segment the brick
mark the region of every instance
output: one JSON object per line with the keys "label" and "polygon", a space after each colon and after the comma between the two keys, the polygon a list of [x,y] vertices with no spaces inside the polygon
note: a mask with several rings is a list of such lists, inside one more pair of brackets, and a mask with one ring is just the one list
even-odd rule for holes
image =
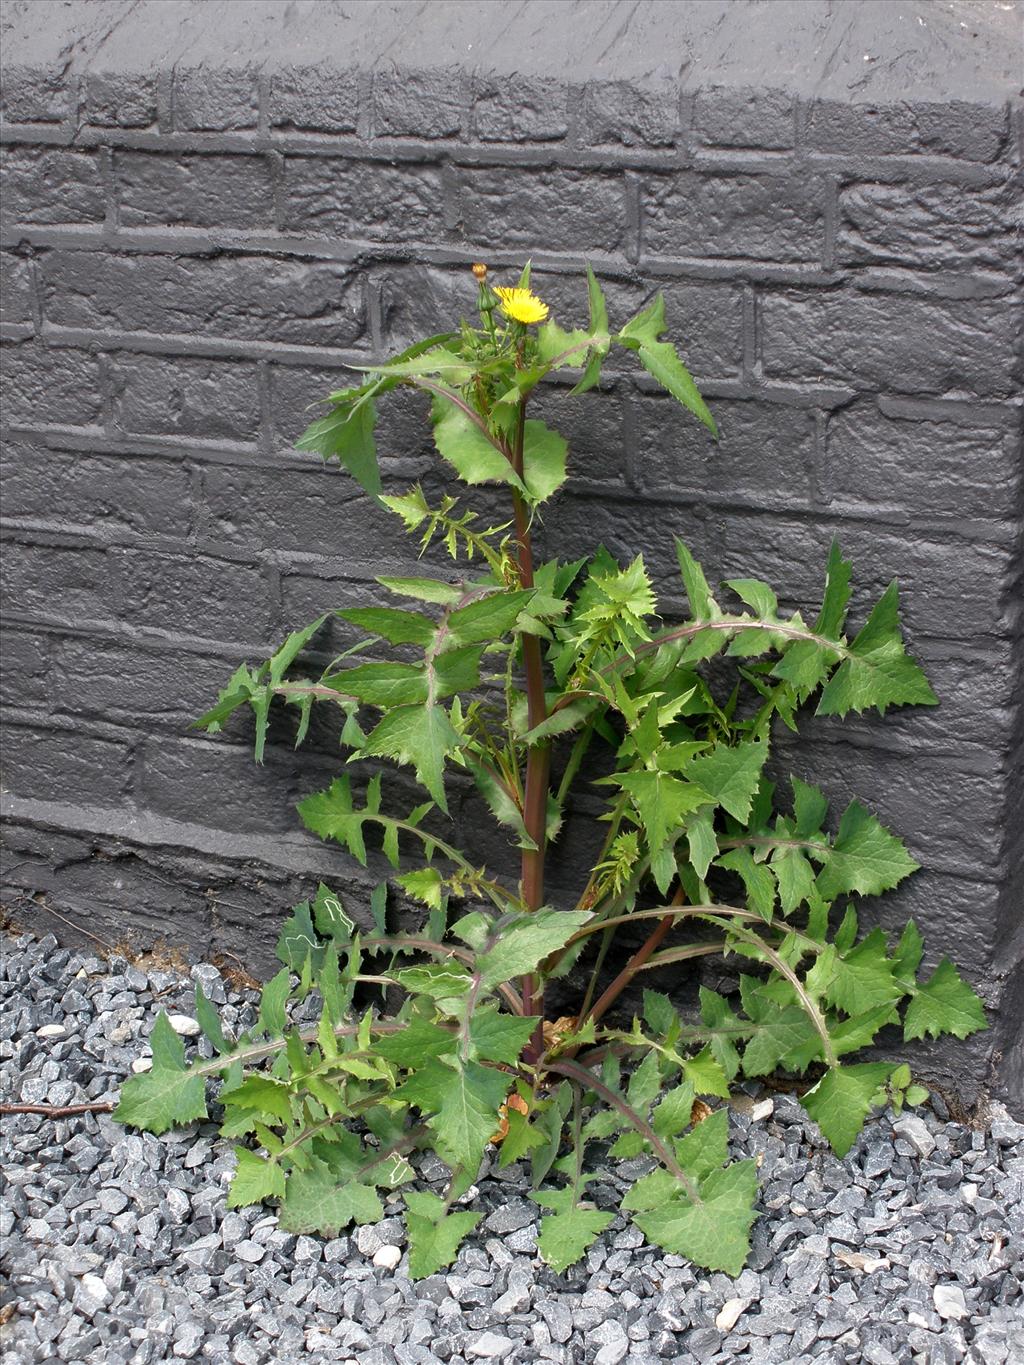
{"label": "brick", "polygon": [[51,642],[48,636],[7,627],[0,638],[0,696],[5,707],[47,706],[49,698],[49,686]]}
{"label": "brick", "polygon": [[149,128],[158,121],[156,75],[138,72],[86,72],[82,83],[80,116],[83,122],[98,127],[121,128]]}
{"label": "brick", "polygon": [[633,400],[630,443],[631,467],[638,486],[646,493],[700,498],[710,493],[716,498],[744,495],[771,509],[778,501],[788,506],[811,506],[811,474],[815,453],[815,418],[811,411],[754,401],[712,400],[711,405],[721,436],[716,443],[708,431],[670,397],[639,397]]}
{"label": "brick", "polygon": [[[298,823],[290,793],[292,763],[283,762],[269,749],[264,766],[254,764],[250,749],[226,743],[182,740],[172,743],[163,738],[146,741],[139,758],[138,798],[145,808],[180,821],[241,833],[291,832]],[[252,726],[240,720],[232,724],[233,731],[248,739]]]}
{"label": "brick", "polygon": [[[568,466],[570,478],[605,483],[612,487],[625,485],[628,477],[627,445],[623,424],[623,399],[619,393],[570,395],[567,389],[543,387],[531,400],[530,415],[546,422],[568,441]],[[560,511],[556,504],[546,515],[556,520],[560,519]]]}
{"label": "brick", "polygon": [[779,150],[793,147],[795,127],[795,100],[783,90],[712,87],[699,92],[695,102],[694,130],[697,141],[708,145]]}
{"label": "brick", "polygon": [[14,223],[40,224],[100,223],[104,220],[106,208],[97,155],[93,153],[46,147],[40,148],[17,146],[3,151],[2,162],[4,177],[4,218]]}
{"label": "brick", "polygon": [[357,239],[396,241],[417,240],[436,242],[444,235],[441,175],[434,167],[389,166],[378,163],[340,164],[323,158],[289,157],[285,163],[283,226],[285,230]]}
{"label": "brick", "polygon": [[[917,640],[914,651],[940,703],[936,707],[899,707],[886,713],[883,732],[894,748],[902,744],[936,756],[954,754],[963,747],[971,744],[999,753],[1009,749],[1016,700],[1015,683],[1016,672],[1011,640],[979,640],[966,648],[959,643],[924,638]],[[878,714],[872,711],[862,718],[851,716],[835,724],[837,737],[848,737],[852,742],[867,745],[878,744],[880,736]]]}
{"label": "brick", "polygon": [[123,619],[130,624],[149,626],[198,638],[245,644],[265,641],[271,607],[269,586],[259,568],[201,555],[172,554],[115,547],[110,551],[112,572],[117,572],[121,595]]}
{"label": "brick", "polygon": [[70,107],[70,92],[63,67],[49,69],[21,64],[5,64],[2,75],[2,87],[0,91],[0,111],[5,122],[16,123],[60,123],[68,115]]}
{"label": "brick", "polygon": [[234,70],[223,67],[200,67],[175,71],[173,97],[175,130],[192,131],[228,131],[254,129],[257,123],[257,80],[255,72],[247,69]]}
{"label": "brick", "polygon": [[593,250],[617,251],[625,244],[627,230],[623,179],[618,175],[582,172],[560,168],[540,171],[522,170],[513,176],[503,169],[464,171],[461,189],[461,217],[466,240],[481,247],[517,248],[585,252]]}
{"label": "brick", "polygon": [[1020,431],[1008,426],[987,425],[980,417],[975,427],[939,421],[901,421],[883,415],[872,402],[859,402],[830,416],[827,428],[827,469],[830,496],[857,504],[903,507],[911,515],[1013,519],[1020,506],[1022,471],[1020,457]]}
{"label": "brick", "polygon": [[824,244],[824,182],[813,176],[773,175],[722,175],[685,171],[668,176],[655,174],[645,178],[642,205],[642,238],[644,251],[656,255],[741,258],[761,261],[802,262],[819,260]]}
{"label": "brick", "polygon": [[202,502],[203,519],[202,540],[210,548],[231,545],[331,555],[345,554],[360,559],[373,559],[383,540],[397,532],[398,525],[389,514],[366,499],[358,484],[335,466],[326,466],[312,455],[308,470],[261,469],[212,466],[204,470]]}
{"label": "brick", "polygon": [[114,420],[121,432],[143,435],[194,437],[242,442],[254,440],[261,423],[255,364],[244,362],[120,354],[111,361]]}
{"label": "brick", "polygon": [[671,282],[661,288],[666,300],[667,338],[672,340],[688,368],[700,379],[726,377],[738,374],[742,366],[743,344],[743,301],[741,289],[733,284]]}
{"label": "brick", "polygon": [[1014,232],[1014,185],[1008,183],[964,191],[962,187],[940,183],[916,186],[863,183],[845,186],[841,192],[837,246],[840,264],[877,264],[963,271],[971,268],[1011,270],[1016,263],[1019,249]]}
{"label": "brick", "polygon": [[1011,545],[953,539],[950,535],[938,540],[869,522],[819,519],[801,520],[755,513],[723,516],[707,571],[718,579],[755,575],[775,585],[782,601],[794,607],[816,610],[821,599],[825,561],[831,539],[838,536],[845,556],[853,562],[854,596],[849,628],[856,630],[893,577],[899,580],[902,617],[908,628],[911,650],[915,636],[932,636],[949,640],[989,641],[1012,635],[1015,627],[1007,599],[1013,571],[1013,549]]}
{"label": "brick", "polygon": [[464,118],[464,97],[462,91],[462,74],[457,70],[394,70],[376,70],[373,79],[373,131],[376,136],[387,136],[432,139],[452,137],[461,131]]}
{"label": "brick", "polygon": [[328,133],[352,133],[356,130],[359,102],[358,78],[355,72],[341,72],[318,67],[299,67],[273,74],[270,80],[268,113],[270,125],[283,131],[295,130]]}
{"label": "brick", "polygon": [[8,614],[40,620],[58,619],[79,622],[85,619],[109,619],[113,614],[109,562],[103,550],[65,546],[43,545],[7,541],[3,556],[4,598]]}
{"label": "brick", "polygon": [[99,363],[95,355],[69,348],[43,346],[36,342],[26,342],[4,347],[5,414],[8,421],[38,427],[56,424],[83,425],[97,421],[101,412]]}
{"label": "brick", "polygon": [[[368,577],[356,578],[357,566],[342,562],[333,566],[320,566],[320,572],[291,570],[281,574],[282,619],[287,630],[298,628],[324,614],[347,608],[374,605],[401,605],[400,601]],[[417,570],[414,554],[403,560],[398,556],[403,547],[398,539],[399,531],[392,530],[370,570],[373,574],[401,576],[416,573],[432,573],[434,569],[421,563]],[[344,622],[329,620],[316,642],[319,652],[339,651],[354,643],[353,629]],[[451,576],[453,582],[458,576],[457,569],[452,565]]]}
{"label": "brick", "polygon": [[27,260],[8,251],[0,252],[0,322],[8,324],[30,324],[33,320],[32,297],[32,277],[30,264]]}
{"label": "brick", "polygon": [[946,155],[988,163],[998,157],[1008,136],[1008,111],[1006,106],[975,104],[963,101],[932,103],[897,103],[880,105],[824,100],[811,103],[807,109],[805,140],[809,149],[852,156],[926,154]]}
{"label": "brick", "polygon": [[118,533],[187,536],[191,524],[189,475],[183,466],[149,458],[140,460],[94,457],[25,446],[11,451],[4,476],[4,513],[6,517],[56,523],[67,529],[77,526],[92,531],[102,528]]}
{"label": "brick", "polygon": [[353,268],[331,263],[226,255],[212,258],[59,252],[48,254],[43,267],[44,310],[51,323],[92,329],[176,333],[313,345],[353,346],[363,339],[365,331],[365,301],[361,276]]}
{"label": "brick", "polygon": [[777,746],[776,768],[783,763],[807,781],[828,774],[826,788],[836,816],[851,799],[859,799],[870,808],[879,820],[905,840],[915,860],[933,871],[957,874],[970,867],[978,882],[999,881],[1007,781],[996,756],[983,754],[972,761],[964,756],[945,755],[940,759],[894,752],[882,747],[884,722],[878,722],[876,747],[863,748],[846,743],[822,744],[815,740],[816,725],[804,722],[795,746],[788,736]]}
{"label": "brick", "polygon": [[897,392],[1001,397],[1016,394],[1015,310],[1011,301],[981,301],[931,300],[917,297],[847,293],[809,294],[770,292],[762,298],[762,318],[765,373],[773,378],[799,378],[811,381],[839,381],[859,389],[882,387]]}
{"label": "brick", "polygon": [[326,368],[272,364],[270,368],[271,384],[271,410],[273,427],[278,441],[284,448],[292,447],[307,426],[328,412],[324,401],[329,393],[357,380],[346,371],[336,368]]}
{"label": "brick", "polygon": [[116,720],[168,721],[176,728],[191,721],[209,708],[237,665],[223,660],[174,650],[150,652],[136,644],[102,639],[69,637],[55,645],[53,671],[53,705],[64,711],[104,716]]}
{"label": "brick", "polygon": [[247,228],[258,229],[274,225],[273,177],[267,158],[253,155],[169,154],[116,150],[114,156],[114,180],[121,224],[126,227],[171,226]]}
{"label": "brick", "polygon": [[679,120],[677,87],[670,84],[655,90],[644,89],[626,81],[588,83],[583,90],[577,117],[578,138],[587,146],[660,147],[673,146],[677,138]]}
{"label": "brick", "polygon": [[513,81],[503,78],[477,78],[473,84],[473,129],[476,137],[483,142],[510,142],[517,143],[557,141],[564,138],[568,128],[564,90],[556,90],[549,81],[538,78],[520,77]]}
{"label": "brick", "polygon": [[126,803],[130,758],[126,745],[65,729],[31,728],[9,721],[4,726],[3,745],[4,787],[19,798],[73,803],[77,800],[90,805],[119,806]]}

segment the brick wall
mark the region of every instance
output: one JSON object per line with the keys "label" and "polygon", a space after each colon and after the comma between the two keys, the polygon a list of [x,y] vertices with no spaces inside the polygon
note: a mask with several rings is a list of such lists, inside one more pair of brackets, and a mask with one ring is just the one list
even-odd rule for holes
{"label": "brick wall", "polygon": [[[6,894],[18,920],[52,924],[46,909],[111,942],[130,931],[266,963],[252,924],[269,923],[319,875],[356,886],[344,858],[300,834],[291,803],[330,777],[337,757],[326,733],[298,760],[279,721],[262,770],[250,763],[244,725],[211,739],[186,729],[239,660],[259,658],[288,628],[365,596],[374,574],[411,570],[411,555],[395,527],[354,502],[351,483],[290,448],[311,403],[336,384],[344,363],[367,361],[471,308],[470,260],[510,269],[532,256],[536,280],[563,322],[583,319],[583,260],[594,264],[618,320],[663,288],[673,331],[722,427],[718,446],[634,371],[610,372],[603,398],[544,400],[571,442],[575,480],[547,513],[544,539],[567,557],[602,540],[622,556],[642,550],[669,604],[679,602],[671,535],[684,535],[714,575],[764,575],[790,603],[813,605],[833,534],[855,560],[858,610],[898,574],[910,640],[943,699],[941,708],[842,723],[810,721],[792,764],[842,800],[857,794],[905,836],[926,871],[868,912],[891,924],[915,914],[934,957],[948,947],[1002,1014],[971,1050],[933,1051],[927,1065],[972,1098],[1020,1025],[1022,807],[1020,354],[1012,216],[1016,143],[1007,107],[972,102],[864,104],[796,99],[782,90],[497,80],[462,70],[187,69],[148,74],[10,67],[4,91],[5,701]],[[384,465],[397,486],[431,468],[415,405],[398,403],[384,425]],[[458,809],[460,832],[472,835],[480,811],[469,795]]]}

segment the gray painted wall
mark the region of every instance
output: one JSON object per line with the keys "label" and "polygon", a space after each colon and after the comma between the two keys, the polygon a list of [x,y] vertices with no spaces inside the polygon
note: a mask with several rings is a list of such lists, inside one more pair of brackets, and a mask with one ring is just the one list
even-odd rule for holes
{"label": "gray painted wall", "polygon": [[[298,832],[293,799],[326,783],[338,764],[326,730],[296,759],[281,721],[264,770],[252,766],[243,725],[213,739],[186,730],[240,660],[260,657],[286,630],[365,595],[375,574],[411,570],[410,552],[393,525],[351,504],[349,481],[289,449],[314,402],[343,371],[471,307],[470,260],[512,269],[528,256],[562,320],[585,313],[578,273],[591,260],[620,318],[660,286],[674,331],[721,423],[717,448],[632,372],[616,374],[602,399],[549,401],[573,449],[576,480],[547,514],[548,544],[581,553],[598,537],[624,556],[642,549],[670,603],[678,600],[671,535],[685,536],[715,576],[754,573],[775,582],[785,601],[813,606],[831,536],[854,557],[859,608],[898,574],[910,636],[943,705],[844,723],[810,721],[792,763],[840,801],[859,795],[902,835],[926,870],[864,913],[888,925],[916,916],[933,957],[951,953],[993,1006],[994,1030],[965,1044],[918,1053],[920,1069],[970,1102],[994,1082],[1018,1093],[1024,1069],[1021,532],[1019,287],[1012,229],[1021,111],[1011,107],[1021,17],[1017,6],[956,3],[451,4],[93,3],[7,4],[4,91],[5,588],[4,895],[17,921],[117,941],[130,932],[265,966],[280,913],[323,875],[361,895],[345,858]],[[397,486],[430,473],[430,454],[409,408],[385,422],[386,465]],[[592,829],[585,800],[554,885],[565,884]],[[460,835],[472,837],[481,815],[470,794],[455,808]]]}

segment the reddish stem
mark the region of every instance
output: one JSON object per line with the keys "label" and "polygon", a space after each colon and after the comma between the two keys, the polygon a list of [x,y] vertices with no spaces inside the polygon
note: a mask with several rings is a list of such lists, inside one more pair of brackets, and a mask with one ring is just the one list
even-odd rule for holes
{"label": "reddish stem", "polygon": [[[676,920],[674,915],[666,915],[658,923],[652,932],[598,999],[588,1013],[587,1018],[595,1023],[600,1020],[633,978],[667,936]],[[676,892],[670,904],[674,906],[681,905],[686,895],[681,886]]]}

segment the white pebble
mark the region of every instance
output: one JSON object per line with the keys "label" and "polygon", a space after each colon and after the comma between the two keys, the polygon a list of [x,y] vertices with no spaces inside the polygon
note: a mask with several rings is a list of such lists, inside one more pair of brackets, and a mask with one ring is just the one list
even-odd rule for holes
{"label": "white pebble", "polygon": [[966,1304],[963,1291],[959,1286],[951,1285],[936,1285],[933,1294],[935,1309],[939,1316],[945,1320],[959,1320],[969,1316],[969,1311]]}
{"label": "white pebble", "polygon": [[372,1261],[374,1266],[389,1270],[394,1270],[401,1260],[402,1252],[399,1247],[391,1245],[384,1245],[377,1250],[373,1256]]}
{"label": "white pebble", "polygon": [[733,1298],[724,1303],[715,1320],[715,1326],[721,1332],[725,1333],[732,1330],[739,1318],[749,1305],[750,1300],[745,1298]]}
{"label": "white pebble", "polygon": [[173,1014],[168,1016],[168,1020],[172,1028],[177,1034],[187,1037],[198,1036],[202,1031],[201,1027],[197,1020],[189,1016],[180,1014]]}
{"label": "white pebble", "polygon": [[41,1038],[57,1038],[67,1036],[67,1029],[62,1024],[48,1024],[41,1027],[37,1030],[37,1036]]}
{"label": "white pebble", "polygon": [[750,1118],[752,1122],[758,1122],[771,1117],[774,1112],[774,1101],[770,1098],[757,1102],[750,1111]]}
{"label": "white pebble", "polygon": [[141,1057],[134,1060],[131,1064],[132,1071],[136,1074],[141,1074],[151,1070],[153,1063],[151,1057]]}

